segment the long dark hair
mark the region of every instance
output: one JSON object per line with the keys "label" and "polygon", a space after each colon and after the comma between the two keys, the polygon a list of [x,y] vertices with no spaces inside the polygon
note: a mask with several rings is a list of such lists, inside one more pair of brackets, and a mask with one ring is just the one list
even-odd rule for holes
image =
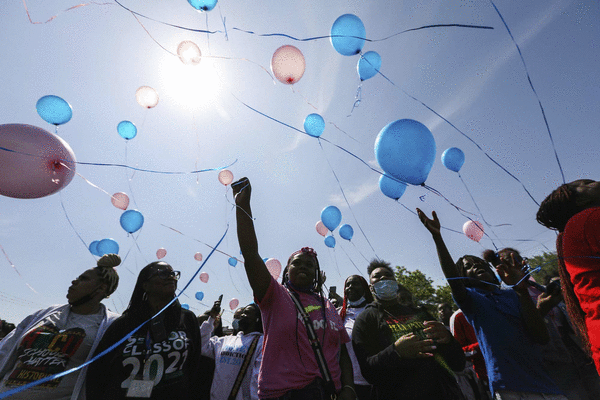
{"label": "long dark hair", "polygon": [[[459,258],[456,262],[456,266],[460,277],[466,278],[465,268],[464,261],[466,259],[472,262],[479,262],[485,265],[490,271],[494,277],[494,282],[487,282],[496,285],[500,285],[500,282],[497,277],[489,263],[485,260],[479,257],[472,255],[465,255]],[[473,283],[471,279],[464,279],[464,285],[468,287],[472,287]]]}
{"label": "long dark hair", "polygon": [[367,303],[370,303],[374,301],[372,294],[370,290],[367,282],[365,278],[360,275],[351,275],[345,280],[344,285],[344,291],[343,304],[341,309],[339,313],[342,320],[343,321],[346,315],[347,309],[347,298],[345,290],[346,285],[349,280],[353,278],[358,278],[364,293],[364,297]]}
{"label": "long dark hair", "polygon": [[563,251],[563,232],[570,218],[584,209],[577,201],[577,191],[571,182],[560,186],[544,199],[541,204],[536,215],[536,220],[545,227],[559,231],[556,244],[558,263],[558,270],[560,278],[563,297],[568,313],[572,323],[575,327],[578,335],[582,341],[585,350],[591,357],[591,348],[585,320],[585,314],[576,296],[572,282],[564,260]]}

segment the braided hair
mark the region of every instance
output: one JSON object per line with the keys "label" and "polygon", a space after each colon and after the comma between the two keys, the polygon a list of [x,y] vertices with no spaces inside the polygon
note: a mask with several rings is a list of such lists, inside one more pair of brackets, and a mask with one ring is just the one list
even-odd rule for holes
{"label": "braided hair", "polygon": [[118,286],[119,280],[119,275],[114,267],[118,266],[121,262],[121,258],[116,254],[105,254],[97,261],[97,265],[94,269],[102,281],[107,284],[107,297],[114,293]]}

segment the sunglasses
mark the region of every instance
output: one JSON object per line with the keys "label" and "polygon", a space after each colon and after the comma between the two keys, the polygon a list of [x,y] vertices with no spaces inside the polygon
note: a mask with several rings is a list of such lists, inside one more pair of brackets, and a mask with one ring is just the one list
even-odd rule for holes
{"label": "sunglasses", "polygon": [[162,279],[166,280],[167,279],[173,278],[178,281],[181,275],[180,271],[176,271],[167,269],[165,269],[154,272],[146,279],[149,280],[154,277],[157,276]]}

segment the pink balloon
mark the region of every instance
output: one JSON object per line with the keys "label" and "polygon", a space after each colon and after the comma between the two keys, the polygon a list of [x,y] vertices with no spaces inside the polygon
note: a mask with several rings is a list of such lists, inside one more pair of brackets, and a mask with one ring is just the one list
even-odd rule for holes
{"label": "pink balloon", "polygon": [[467,221],[463,226],[463,231],[467,237],[477,242],[482,238],[484,234],[484,230],[483,226],[480,222],[476,221]]}
{"label": "pink balloon", "polygon": [[328,232],[328,228],[326,227],[325,226],[321,220],[319,220],[316,224],[316,226],[315,226],[318,233],[323,236],[326,236]]}
{"label": "pink balloon", "polygon": [[270,258],[265,263],[268,270],[275,280],[277,280],[281,272],[282,268],[282,266],[280,262],[276,259]]}
{"label": "pink balloon", "polygon": [[196,254],[195,252],[194,259],[198,261],[202,261],[203,256],[202,255],[200,252],[197,252]]}
{"label": "pink balloon", "polygon": [[233,180],[234,177],[232,173],[228,170],[223,170],[219,172],[218,177],[219,182],[226,186],[230,184]]}
{"label": "pink balloon", "polygon": [[16,198],[40,198],[57,192],[67,186],[71,181],[75,173],[75,156],[68,143],[56,135],[41,128],[24,124],[5,124],[0,126],[0,147],[8,150],[0,150],[0,195]]}
{"label": "pink balloon", "polygon": [[209,279],[209,274],[205,272],[201,272],[199,276],[200,281],[204,282],[202,283],[207,283]]}
{"label": "pink balloon", "polygon": [[129,198],[126,193],[123,192],[119,192],[112,195],[111,201],[114,206],[122,210],[126,210],[129,204]]}
{"label": "pink balloon", "polygon": [[271,68],[276,78],[281,82],[285,84],[293,84],[300,80],[304,73],[305,69],[305,60],[301,51],[296,47],[289,45],[285,45],[278,48],[273,55],[271,62]]}
{"label": "pink balloon", "polygon": [[229,302],[229,306],[231,310],[232,310],[236,309],[239,304],[239,300],[235,298],[234,298]]}
{"label": "pink balloon", "polygon": [[159,248],[156,253],[157,258],[160,259],[164,258],[165,257],[167,253],[166,249],[162,248]]}
{"label": "pink balloon", "polygon": [[145,108],[152,108],[156,106],[159,102],[159,98],[158,94],[155,89],[148,86],[143,86],[138,88],[136,92],[136,100],[139,105]]}

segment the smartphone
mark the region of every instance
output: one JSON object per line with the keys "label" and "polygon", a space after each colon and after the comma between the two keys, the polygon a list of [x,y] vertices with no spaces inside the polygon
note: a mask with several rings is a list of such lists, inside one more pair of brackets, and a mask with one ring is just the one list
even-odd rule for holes
{"label": "smartphone", "polygon": [[329,294],[328,298],[330,299],[335,298],[337,297],[336,288],[336,286],[330,286],[329,290]]}
{"label": "smartphone", "polygon": [[221,304],[223,298],[223,294],[221,294],[218,299],[218,300]]}

